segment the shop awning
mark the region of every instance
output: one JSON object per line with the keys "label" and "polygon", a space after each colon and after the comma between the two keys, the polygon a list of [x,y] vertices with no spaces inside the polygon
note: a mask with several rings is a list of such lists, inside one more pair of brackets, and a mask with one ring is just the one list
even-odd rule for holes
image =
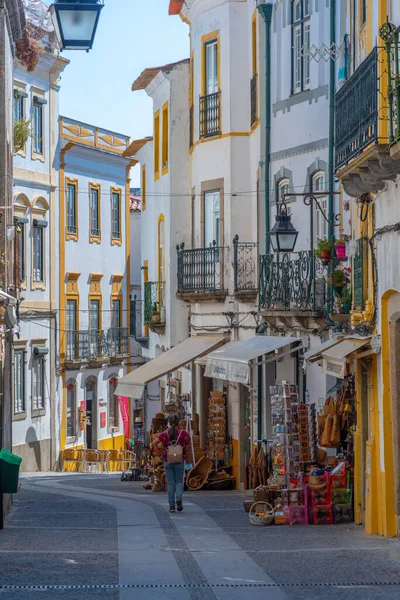
{"label": "shop awning", "polygon": [[136,369],[119,380],[116,391],[116,395],[139,399],[142,397],[145,385],[191,362],[197,358],[206,354],[222,345],[226,341],[223,335],[205,336],[194,336],[187,339],[170,350],[164,353]]}
{"label": "shop awning", "polygon": [[323,343],[316,349],[310,350],[304,354],[304,359],[309,362],[312,363],[322,360],[322,352],[326,351],[340,343],[343,339],[343,337],[338,337],[340,338],[330,339]]}
{"label": "shop awning", "polygon": [[227,381],[237,382],[247,385],[250,381],[250,362],[261,356],[272,353],[276,353],[272,360],[280,357],[283,354],[276,351],[296,343],[296,347],[292,348],[289,353],[297,351],[303,347],[302,342],[299,338],[264,336],[256,336],[246,340],[228,344],[219,349],[214,351],[207,356],[207,363],[205,373],[206,376]]}
{"label": "shop awning", "polygon": [[334,376],[343,379],[346,374],[346,365],[348,357],[361,348],[369,344],[371,339],[370,337],[364,338],[349,338],[344,339],[339,343],[321,353],[323,360],[322,370],[326,374]]}

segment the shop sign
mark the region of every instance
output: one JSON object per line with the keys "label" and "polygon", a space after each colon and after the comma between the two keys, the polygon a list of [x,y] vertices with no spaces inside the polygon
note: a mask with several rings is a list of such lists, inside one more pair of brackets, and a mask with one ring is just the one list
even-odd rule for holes
{"label": "shop sign", "polygon": [[106,417],[107,413],[105,412],[101,412],[100,415],[100,428],[105,428],[106,426]]}
{"label": "shop sign", "polygon": [[80,411],[86,411],[86,400],[81,400],[80,405]]}
{"label": "shop sign", "polygon": [[177,388],[178,386],[178,380],[175,378],[169,378],[167,384],[170,388],[171,387]]}
{"label": "shop sign", "polygon": [[323,362],[322,369],[323,373],[342,379],[344,379],[346,374],[346,363],[339,360],[335,360],[331,358],[323,358]]}
{"label": "shop sign", "polygon": [[205,372],[205,376],[228,381],[240,383],[247,385],[249,382],[249,367],[247,363],[237,363],[229,361],[225,361],[208,358]]}
{"label": "shop sign", "polygon": [[129,438],[129,428],[130,430],[129,423],[129,398],[120,396],[118,396],[118,400],[122,418],[124,428],[124,432],[126,437]]}

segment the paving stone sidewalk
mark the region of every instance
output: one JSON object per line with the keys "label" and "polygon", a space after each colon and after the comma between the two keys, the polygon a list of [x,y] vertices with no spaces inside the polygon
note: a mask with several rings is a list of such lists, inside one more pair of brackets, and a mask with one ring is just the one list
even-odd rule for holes
{"label": "paving stone sidewalk", "polygon": [[244,496],[238,493],[204,492],[186,494],[183,514],[168,515],[165,495],[143,491],[141,483],[121,482],[117,475],[53,475],[25,477],[4,531],[0,532],[0,600],[65,600],[85,598],[119,600],[242,600],[387,600],[400,599],[400,576],[399,541],[364,535],[361,527],[355,525],[275,527],[258,528],[250,525],[242,506]]}

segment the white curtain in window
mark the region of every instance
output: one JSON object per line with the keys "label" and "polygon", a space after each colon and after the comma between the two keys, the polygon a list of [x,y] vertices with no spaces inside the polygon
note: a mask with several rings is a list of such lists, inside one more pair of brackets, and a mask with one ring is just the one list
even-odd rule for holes
{"label": "white curtain in window", "polygon": [[293,36],[294,40],[293,39],[294,46],[293,50],[294,54],[293,58],[294,80],[294,91],[297,92],[301,91],[301,67],[302,63],[301,46],[301,25],[299,25],[294,28]]}
{"label": "white curtain in window", "polygon": [[[317,244],[319,239],[326,239],[328,235],[328,225],[317,205],[315,203],[314,223],[315,221],[314,232],[314,243]],[[313,191],[318,192],[325,191],[325,175],[322,173],[314,176],[313,181]],[[322,209],[326,215],[327,207],[327,197],[323,196],[318,196],[317,198],[320,205]]]}
{"label": "white curtain in window", "polygon": [[308,20],[304,25],[304,57],[303,61],[304,67],[304,88],[308,88],[310,85],[310,57],[308,52],[310,48],[310,23]]}
{"label": "white curtain in window", "polygon": [[212,94],[218,92],[218,44],[216,40],[207,44],[205,49],[206,55],[206,95]]}
{"label": "white curtain in window", "polygon": [[43,154],[43,106],[40,104],[33,104],[33,118],[34,124],[33,122],[34,128],[33,134],[34,142],[34,150],[36,153]]}
{"label": "white curtain in window", "polygon": [[205,192],[204,204],[205,206],[204,237],[205,247],[212,246],[215,240],[217,246],[221,245],[220,237],[220,191]]}

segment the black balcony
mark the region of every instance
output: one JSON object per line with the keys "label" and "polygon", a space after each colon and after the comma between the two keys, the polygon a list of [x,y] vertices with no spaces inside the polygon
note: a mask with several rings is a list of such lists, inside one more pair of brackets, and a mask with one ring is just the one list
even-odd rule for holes
{"label": "black balcony", "polygon": [[260,256],[259,299],[260,310],[266,311],[271,310],[275,311],[314,312],[321,312],[325,310],[327,299],[326,274],[326,268],[311,250],[290,254],[273,254]]}
{"label": "black balcony", "polygon": [[250,89],[251,111],[251,127],[257,121],[258,117],[258,75],[259,74],[255,73],[250,82]]}
{"label": "black balcony", "polygon": [[[389,76],[389,141],[391,145],[400,143],[400,28],[397,28],[386,45],[387,58],[391,66]],[[398,159],[400,155],[399,149],[396,151],[396,158]]]}
{"label": "black balcony", "polygon": [[337,170],[360,153],[369,143],[378,141],[379,104],[378,97],[379,93],[378,60],[386,60],[381,48],[375,48],[361,64],[350,78],[336,94],[335,99],[335,166]]}
{"label": "black balcony", "polygon": [[234,292],[236,296],[242,296],[244,300],[247,297],[256,297],[258,290],[258,244],[255,242],[245,242],[239,241],[239,237],[235,236],[233,243],[234,261],[233,259],[234,281]]}
{"label": "black balcony", "polygon": [[200,97],[200,118],[199,137],[202,138],[217,136],[221,134],[220,117],[221,108],[220,104],[221,98],[221,92],[215,92],[217,93],[210,94]]}
{"label": "black balcony", "polygon": [[204,294],[208,295],[217,294],[226,294],[226,290],[224,290],[224,248],[217,246],[215,240],[210,247],[193,249],[185,249],[184,244],[177,246],[178,276],[178,294]]}
{"label": "black balcony", "polygon": [[144,303],[144,324],[153,327],[164,327],[166,323],[165,296],[166,290],[166,282],[145,282],[144,290],[145,294]]}
{"label": "black balcony", "polygon": [[120,358],[129,354],[129,335],[128,328],[111,328],[107,330],[88,330],[70,331],[66,333],[67,344],[66,347],[66,362],[86,362],[95,361],[112,358]]}

